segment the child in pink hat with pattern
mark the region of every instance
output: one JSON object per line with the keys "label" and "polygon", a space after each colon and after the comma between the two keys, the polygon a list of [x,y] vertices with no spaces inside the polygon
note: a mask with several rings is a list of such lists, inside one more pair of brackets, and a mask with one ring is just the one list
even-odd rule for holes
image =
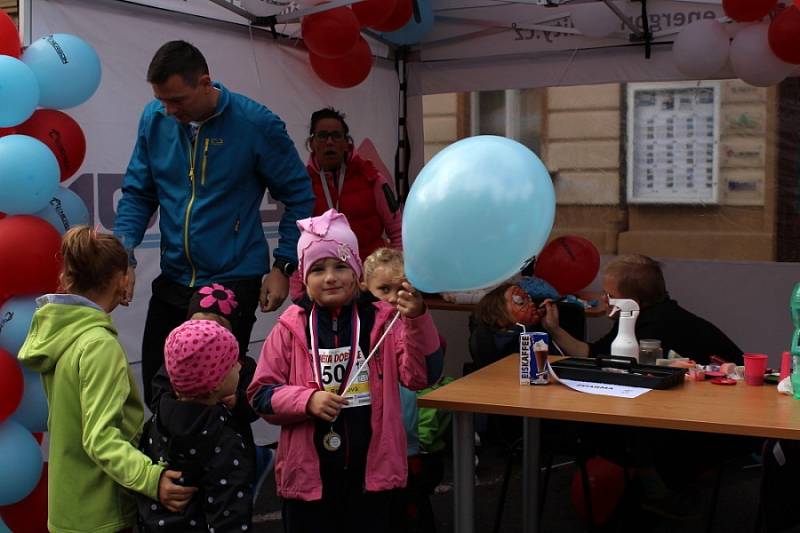
{"label": "child in pink hat with pattern", "polygon": [[[297,221],[302,233],[298,242],[299,267],[307,294],[283,313],[265,341],[248,395],[256,411],[267,421],[281,426],[275,470],[278,493],[284,500],[283,512],[284,528],[288,533],[311,532],[394,531],[398,526],[396,518],[397,493],[407,482],[406,438],[402,420],[398,383],[416,391],[427,386],[426,357],[436,353],[439,347],[438,333],[419,293],[405,282],[394,306],[359,293],[362,269],[357,240],[344,215],[330,209],[321,216]],[[375,356],[363,363],[377,345]],[[400,319],[392,321],[398,311]]]}
{"label": "child in pink hat with pattern", "polygon": [[255,459],[252,439],[242,435],[226,400],[236,393],[241,365],[239,361],[239,346],[235,336],[215,320],[188,320],[171,332],[167,338],[164,350],[165,366],[174,393],[160,395],[153,416],[145,427],[139,447],[156,462],[183,466],[183,484],[198,487],[199,491],[182,514],[174,514],[149,500],[141,499],[139,507],[139,530],[143,532],[154,531],[247,531],[251,526],[252,504],[252,486],[255,475]]}

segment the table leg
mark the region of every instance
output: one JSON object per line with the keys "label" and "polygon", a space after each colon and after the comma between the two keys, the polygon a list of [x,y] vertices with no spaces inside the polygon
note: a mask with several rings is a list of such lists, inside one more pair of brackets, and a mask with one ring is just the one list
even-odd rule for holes
{"label": "table leg", "polygon": [[474,451],[474,414],[467,412],[453,412],[454,464],[454,531],[461,533],[474,533],[475,511],[475,493],[474,478],[475,474]]}
{"label": "table leg", "polygon": [[540,419],[525,417],[523,421],[523,449],[522,532],[527,533],[537,533],[539,529],[539,503],[538,487],[539,483],[540,425]]}

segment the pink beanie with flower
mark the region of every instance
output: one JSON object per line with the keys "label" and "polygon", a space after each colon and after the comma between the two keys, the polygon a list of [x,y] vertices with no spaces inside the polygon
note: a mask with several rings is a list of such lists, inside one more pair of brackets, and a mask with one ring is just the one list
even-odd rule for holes
{"label": "pink beanie with flower", "polygon": [[238,360],[239,348],[238,342],[231,332],[216,322],[209,320],[188,320],[173,330],[166,340],[164,352],[166,369],[174,390],[179,394],[189,396],[202,396],[212,391],[221,384],[226,375]]}
{"label": "pink beanie with flower", "polygon": [[297,224],[301,231],[297,247],[297,252],[299,263],[299,268],[302,273],[303,284],[307,279],[308,270],[318,260],[328,258],[336,258],[348,264],[355,272],[358,279],[362,277],[362,264],[360,259],[357,238],[350,227],[346,217],[332,208],[319,216],[298,220]]}

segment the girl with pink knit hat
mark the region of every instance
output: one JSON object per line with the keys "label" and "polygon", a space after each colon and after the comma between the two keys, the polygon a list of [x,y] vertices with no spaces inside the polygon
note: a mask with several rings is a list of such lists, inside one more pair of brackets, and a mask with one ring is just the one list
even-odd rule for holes
{"label": "girl with pink knit hat", "polygon": [[283,313],[264,344],[248,396],[257,413],[271,423],[282,426],[275,469],[278,493],[284,500],[283,512],[284,528],[288,533],[311,532],[393,531],[396,527],[397,490],[405,487],[407,478],[406,441],[397,382],[415,391],[427,386],[426,357],[437,353],[439,346],[438,333],[418,291],[405,282],[395,306],[359,295],[359,282],[363,272],[356,238],[343,215],[331,209],[321,216],[297,221],[302,233],[298,242],[299,267],[307,294]]}

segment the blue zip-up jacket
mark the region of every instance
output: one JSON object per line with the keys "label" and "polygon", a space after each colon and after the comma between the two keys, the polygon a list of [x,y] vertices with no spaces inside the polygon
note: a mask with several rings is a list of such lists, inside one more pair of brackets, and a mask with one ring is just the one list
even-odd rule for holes
{"label": "blue zip-up jacket", "polygon": [[311,216],[315,199],[306,170],[280,118],[262,105],[215,82],[213,86],[220,90],[216,113],[201,124],[194,142],[189,127],[166,114],[163,104],[156,99],[147,105],[140,119],[137,141],[123,182],[122,195],[118,205],[114,232],[129,251],[133,265],[133,248],[140,245],[149,220],[160,205],[161,271],[166,277],[185,286],[200,286],[213,282],[262,276],[269,268],[269,251],[259,211],[265,189],[269,189],[272,198],[283,203],[285,208],[279,227],[279,240],[274,255],[295,262],[299,232],[295,221]]}

